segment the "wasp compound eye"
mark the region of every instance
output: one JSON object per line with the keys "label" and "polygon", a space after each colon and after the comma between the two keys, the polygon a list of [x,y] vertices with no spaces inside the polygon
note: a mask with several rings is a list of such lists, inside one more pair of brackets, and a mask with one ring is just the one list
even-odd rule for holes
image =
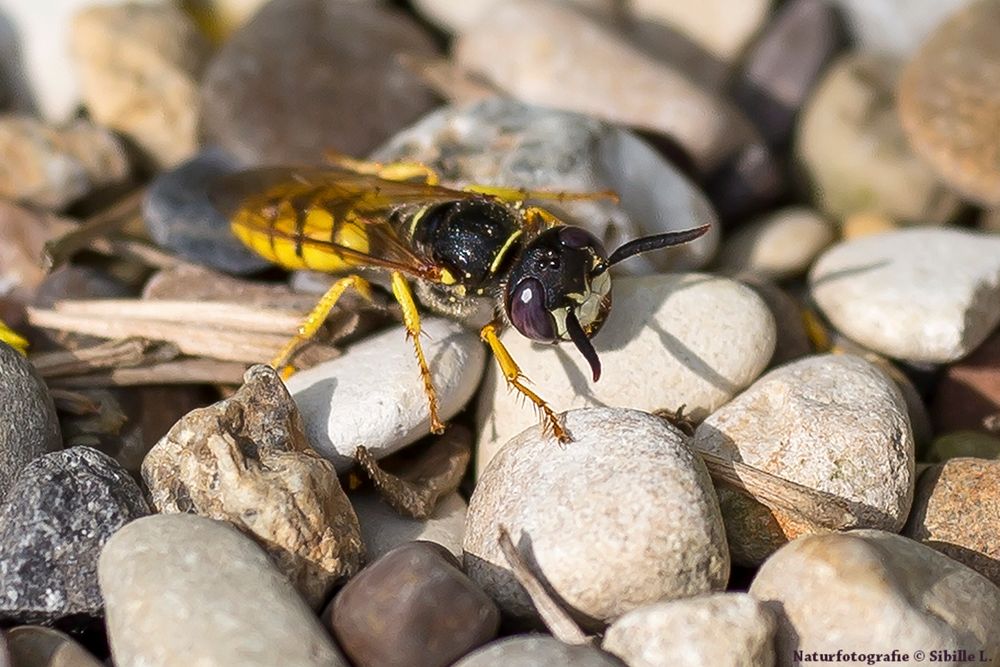
{"label": "wasp compound eye", "polygon": [[555,340],[556,335],[552,317],[546,306],[544,289],[540,281],[534,278],[525,278],[517,284],[510,294],[510,300],[508,306],[508,314],[512,324],[522,335],[534,340],[548,342]]}
{"label": "wasp compound eye", "polygon": [[603,257],[603,249],[600,243],[595,236],[582,228],[571,226],[566,226],[558,229],[558,237],[560,241],[564,246],[575,249],[581,249],[587,247],[597,249]]}

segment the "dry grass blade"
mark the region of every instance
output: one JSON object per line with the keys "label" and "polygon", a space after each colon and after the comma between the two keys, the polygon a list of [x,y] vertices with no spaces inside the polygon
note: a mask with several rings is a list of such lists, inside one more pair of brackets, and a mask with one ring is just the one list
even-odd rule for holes
{"label": "dry grass blade", "polygon": [[185,384],[213,384],[238,385],[242,383],[247,364],[206,359],[184,359],[145,366],[130,368],[118,368],[102,373],[54,378],[47,383],[52,387],[73,388],[91,388],[148,385]]}
{"label": "dry grass blade", "polygon": [[60,300],[54,304],[53,310],[60,314],[132,321],[149,321],[184,324],[196,321],[200,327],[278,334],[289,337],[294,333],[304,315],[292,311],[246,306],[227,302],[158,300],[126,299]]}
{"label": "dry grass blade", "polygon": [[111,257],[134,261],[145,266],[156,269],[173,269],[191,264],[152,245],[135,239],[117,238],[96,238],[87,247],[97,253]]}
{"label": "dry grass blade", "polygon": [[76,252],[89,246],[94,240],[120,229],[131,219],[141,215],[141,203],[145,193],[145,188],[140,188],[129,193],[110,207],[88,218],[78,227],[56,239],[46,243],[42,260],[44,269],[49,272],[69,260]]}
{"label": "dry grass blade", "polygon": [[121,340],[114,341],[87,348],[38,354],[30,357],[32,363],[45,379],[70,375],[79,375],[111,368],[138,366],[145,363],[168,361],[180,353],[176,346],[156,342],[142,338],[129,338]]}

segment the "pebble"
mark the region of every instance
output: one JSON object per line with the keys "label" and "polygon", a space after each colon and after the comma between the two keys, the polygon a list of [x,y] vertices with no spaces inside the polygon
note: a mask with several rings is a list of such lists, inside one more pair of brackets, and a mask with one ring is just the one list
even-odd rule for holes
{"label": "pebble", "polygon": [[574,442],[561,447],[535,425],[508,442],[486,467],[470,500],[464,542],[466,572],[490,594],[504,612],[518,618],[533,618],[536,613],[523,588],[514,580],[498,544],[498,526],[505,526],[519,549],[528,555],[549,588],[586,627],[595,629],[624,613],[651,602],[686,597],[724,588],[729,577],[729,557],[716,496],[705,466],[688,445],[685,437],[661,418],[631,409],[595,408],[566,412],[565,425]]}
{"label": "pebble", "polygon": [[1000,21],[1000,5],[988,1],[971,3],[938,28],[921,47],[904,71],[899,84],[899,114],[914,150],[925,159],[941,179],[960,192],[986,206],[1000,205],[1000,140],[994,132],[1000,120],[1000,96],[996,84],[1000,71],[1000,46],[995,38],[995,27]]}
{"label": "pebble", "polygon": [[748,286],[765,302],[774,318],[776,326],[776,344],[769,366],[775,367],[813,353],[813,347],[806,329],[803,306],[792,294],[769,280],[754,274],[741,273],[735,276],[740,282]]}
{"label": "pebble", "polygon": [[774,645],[775,621],[772,613],[752,597],[744,593],[718,593],[709,595],[652,604],[629,612],[618,619],[607,629],[602,645],[603,649],[619,657],[630,667],[700,667],[704,665],[743,667],[772,667],[775,661]]}
{"label": "pebble", "polygon": [[859,212],[875,212],[903,221],[923,224],[948,220],[958,211],[960,200],[940,183],[936,174],[911,150],[897,114],[893,90],[898,68],[892,61],[861,53],[851,53],[841,57],[829,67],[803,110],[797,133],[795,153],[810,183],[814,200],[824,213],[835,219],[842,219]]}
{"label": "pebble", "polygon": [[[412,345],[401,326],[393,328],[350,347],[343,356],[295,374],[286,383],[302,414],[309,443],[321,454],[333,462],[339,473],[353,466],[355,448],[362,443],[375,458],[381,458],[429,434],[429,406]],[[486,352],[477,335],[454,322],[438,318],[422,320],[422,342],[425,355],[428,360],[442,420],[446,421],[456,415],[472,397],[481,379],[486,359]]]}
{"label": "pebble", "polygon": [[1000,330],[990,336],[969,355],[957,362],[948,366],[937,385],[931,407],[932,416],[935,428],[940,432],[964,430],[984,431],[984,420],[1000,413]]}
{"label": "pebble", "polygon": [[[510,328],[500,338],[535,389],[557,412],[573,408],[618,406],[650,411],[665,410],[673,412],[684,405],[684,413],[700,420],[745,388],[765,369],[775,348],[775,322],[765,302],[751,289],[735,281],[703,274],[661,274],[652,276],[615,278],[613,282],[614,306],[601,331],[592,339],[603,366],[601,379],[594,384],[588,365],[571,345],[554,346],[532,342]],[[477,469],[480,473],[498,449],[521,430],[539,422],[535,409],[510,390],[492,362],[479,398],[477,420],[480,434],[477,455]]]}
{"label": "pebble", "polygon": [[521,667],[625,667],[618,659],[591,646],[566,644],[548,635],[519,635],[498,640],[472,653],[455,663],[452,667],[504,667],[510,665]]}
{"label": "pebble", "polygon": [[4,498],[23,469],[33,460],[47,453],[59,450],[62,446],[59,424],[53,403],[45,383],[31,364],[22,355],[6,344],[0,343],[0,501]]}
{"label": "pebble", "polygon": [[963,649],[978,658],[982,649],[985,663],[1000,659],[1000,590],[983,576],[928,547],[900,536],[877,530],[857,530],[842,534],[813,535],[795,540],[778,551],[761,567],[748,592],[779,612],[778,619],[777,647],[778,664],[791,667],[795,651],[835,653],[839,650],[861,653],[908,653]]}
{"label": "pebble", "polygon": [[492,98],[477,104],[440,109],[398,134],[373,154],[373,159],[385,162],[401,160],[422,162],[439,172],[445,182],[461,186],[478,184],[572,192],[615,190],[620,196],[620,203],[605,201],[555,203],[539,202],[543,207],[591,230],[610,252],[624,242],[643,235],[683,230],[711,223],[713,229],[692,243],[635,258],[620,267],[630,273],[701,268],[714,256],[720,231],[710,203],[684,175],[633,133],[578,114],[531,106],[510,99]]}
{"label": "pebble", "polygon": [[728,226],[741,223],[749,217],[772,208],[780,201],[788,187],[788,181],[784,156],[777,156],[762,142],[754,142],[741,149],[708,177],[704,184],[705,190],[723,223]]}
{"label": "pebble", "polygon": [[190,514],[157,514],[131,523],[113,536],[100,556],[99,571],[101,590],[105,598],[108,636],[115,665],[123,666],[187,667],[194,664],[263,667],[286,664],[301,667],[348,667],[321,624],[263,550],[229,524]]}
{"label": "pebble", "polygon": [[198,145],[198,78],[208,58],[208,44],[192,20],[181,9],[170,4],[125,4],[89,7],[73,17],[71,46],[79,75],[83,101],[91,117],[98,123],[123,134],[159,167],[174,165],[196,152]]}
{"label": "pebble", "polygon": [[922,473],[917,484],[913,506],[904,534],[933,548],[979,572],[1000,586],[1000,502],[995,489],[1000,488],[1000,459],[955,458],[931,466]]}
{"label": "pebble", "polygon": [[[134,297],[137,289],[100,268],[82,264],[66,264],[56,269],[43,278],[34,295],[31,305],[37,308],[52,309],[56,302],[63,300],[74,300],[120,298]],[[98,337],[63,331],[35,329],[32,332],[33,352],[55,349],[73,349],[100,344],[107,340]]]}
{"label": "pebble", "polygon": [[981,344],[1000,321],[1000,239],[978,233],[954,229],[909,229],[840,243],[825,252],[813,266],[809,278],[811,295],[824,314],[839,331],[863,346],[887,356],[912,362],[947,363],[963,357]]}
{"label": "pebble", "polygon": [[10,654],[10,662],[5,661],[5,656],[0,651],[0,666],[5,667],[102,667],[103,663],[98,660],[69,636],[53,628],[31,625],[14,627],[7,631],[7,642]]}
{"label": "pebble", "polygon": [[156,509],[162,513],[191,512],[229,522],[258,541],[312,606],[321,606],[334,584],[360,570],[363,553],[359,523],[330,463],[316,454],[306,440],[301,417],[276,371],[260,364],[246,371],[243,386],[231,397],[183,417],[143,460],[142,475]]}
{"label": "pebble", "polygon": [[757,33],[769,16],[773,0],[711,0],[695,4],[681,0],[631,0],[629,7],[634,19],[648,21],[665,25],[679,32],[705,50],[709,56],[727,63],[737,59],[753,36]]}
{"label": "pebble", "polygon": [[0,513],[0,617],[24,623],[51,622],[74,616],[100,617],[103,604],[97,581],[97,561],[101,549],[114,532],[126,524],[150,512],[139,485],[109,456],[88,447],[74,447],[35,459],[20,473]]}
{"label": "pebble", "polygon": [[493,601],[458,568],[458,559],[438,545],[426,542],[409,542],[395,548],[367,567],[340,590],[323,617],[339,645],[356,667],[447,667],[459,658],[493,639],[497,634],[500,622],[499,611]]}
{"label": "pebble", "polygon": [[817,256],[834,241],[835,235],[833,227],[813,210],[801,207],[790,207],[775,211],[752,223],[738,229],[726,239],[719,257],[720,269],[727,273],[737,273],[745,271],[776,280],[793,278],[804,274]]}
{"label": "pebble", "polygon": [[938,25],[959,9],[969,4],[971,0],[833,0],[832,4],[838,8],[846,21],[852,35],[862,50],[887,55],[899,60],[906,60],[911,56]]}
{"label": "pebble", "polygon": [[0,201],[0,295],[9,296],[23,303],[29,303],[35,291],[47,275],[40,262],[46,242],[73,228],[74,222],[48,214],[27,209],[5,201]]}
{"label": "pebble", "polygon": [[992,209],[990,210],[983,211],[978,220],[978,228],[985,232],[1000,233],[1000,209]]}
{"label": "pebble", "polygon": [[820,77],[841,46],[842,38],[838,16],[830,4],[822,0],[794,0],[784,4],[764,29],[744,58],[744,63],[733,85],[732,95],[737,104],[757,127],[768,144],[776,148],[784,148],[791,139],[797,116]]}
{"label": "pebble", "polygon": [[[696,448],[730,460],[737,460],[781,478],[846,499],[864,526],[898,531],[905,521],[910,505],[914,480],[914,441],[903,397],[889,378],[872,364],[851,355],[823,355],[804,358],[769,372],[739,396],[709,416],[696,430],[693,442]],[[767,508],[747,496],[721,487],[720,500],[733,559],[743,564],[757,564],[790,539],[817,531],[815,527],[797,516]]]}
{"label": "pebble", "polygon": [[701,172],[709,171],[738,148],[754,138],[750,124],[727,102],[695,86],[680,72],[632,47],[626,40],[570,8],[556,4],[538,3],[527,0],[511,0],[495,7],[486,16],[457,37],[452,54],[458,65],[480,74],[500,88],[523,102],[584,113],[604,120],[669,136],[683,148]]}
{"label": "pebble", "polygon": [[210,143],[216,143],[246,163],[314,163],[322,160],[324,151],[335,150],[348,155],[363,156],[396,132],[434,107],[437,99],[400,61],[400,54],[423,59],[438,55],[432,38],[408,17],[380,3],[313,0],[271,0],[225,43],[208,67],[201,86],[202,131]]}
{"label": "pebble", "polygon": [[391,508],[374,493],[351,494],[350,499],[361,526],[361,536],[368,559],[373,561],[403,543],[417,540],[436,543],[458,558],[462,557],[462,542],[468,505],[458,492],[454,492],[442,498],[429,518],[422,521],[404,517]]}
{"label": "pebble", "polygon": [[850,240],[867,236],[872,236],[898,230],[899,226],[891,219],[884,214],[872,212],[860,212],[849,215],[841,223],[841,235],[844,240]]}
{"label": "pebble", "polygon": [[931,443],[923,459],[931,463],[942,462],[961,457],[972,457],[984,459],[1000,460],[1000,437],[972,431],[958,431],[940,436]]}
{"label": "pebble", "polygon": [[124,146],[121,141],[107,130],[84,120],[78,120],[64,126],[52,126],[32,117],[16,115],[0,115],[0,197],[45,209],[60,210],[98,187],[121,183],[127,178],[130,170]]}
{"label": "pebble", "polygon": [[267,268],[270,264],[246,248],[231,232],[229,220],[213,206],[209,198],[209,192],[214,180],[239,168],[239,163],[219,149],[208,149],[171,170],[162,172],[153,180],[143,200],[143,217],[150,236],[159,244],[187,260],[222,271],[235,274],[251,274]]}

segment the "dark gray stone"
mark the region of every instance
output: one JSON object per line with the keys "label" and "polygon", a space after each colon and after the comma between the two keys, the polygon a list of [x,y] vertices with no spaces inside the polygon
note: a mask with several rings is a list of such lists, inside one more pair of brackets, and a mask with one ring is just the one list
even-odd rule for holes
{"label": "dark gray stone", "polygon": [[53,403],[45,384],[31,364],[18,352],[4,343],[0,343],[0,501],[4,498],[22,469],[32,460],[47,453],[59,450],[63,446],[57,417]]}
{"label": "dark gray stone", "polygon": [[40,457],[26,467],[16,481],[5,504],[0,507],[0,618],[25,623],[49,623],[69,616],[98,616],[103,606],[97,576],[97,561],[104,543],[123,525],[150,512],[138,485],[119,464],[105,454],[88,447],[75,447]]}

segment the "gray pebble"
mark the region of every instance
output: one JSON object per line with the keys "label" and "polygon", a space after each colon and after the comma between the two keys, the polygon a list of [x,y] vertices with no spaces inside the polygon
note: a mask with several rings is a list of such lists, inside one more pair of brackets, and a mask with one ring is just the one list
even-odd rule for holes
{"label": "gray pebble", "polygon": [[7,633],[7,638],[11,659],[10,663],[4,660],[4,656],[0,652],[0,667],[102,667],[102,663],[69,636],[53,628],[29,625],[11,628]]}
{"label": "gray pebble", "polygon": [[423,521],[402,516],[373,493],[354,494],[349,497],[360,524],[362,541],[369,561],[373,561],[397,546],[406,542],[419,540],[437,543],[459,558],[462,554],[462,541],[467,510],[467,503],[456,491],[441,499],[429,518]]}
{"label": "gray pebble", "polygon": [[565,644],[548,635],[519,635],[498,640],[468,655],[455,663],[452,667],[546,667],[624,667],[623,663],[613,656],[590,646]]}

